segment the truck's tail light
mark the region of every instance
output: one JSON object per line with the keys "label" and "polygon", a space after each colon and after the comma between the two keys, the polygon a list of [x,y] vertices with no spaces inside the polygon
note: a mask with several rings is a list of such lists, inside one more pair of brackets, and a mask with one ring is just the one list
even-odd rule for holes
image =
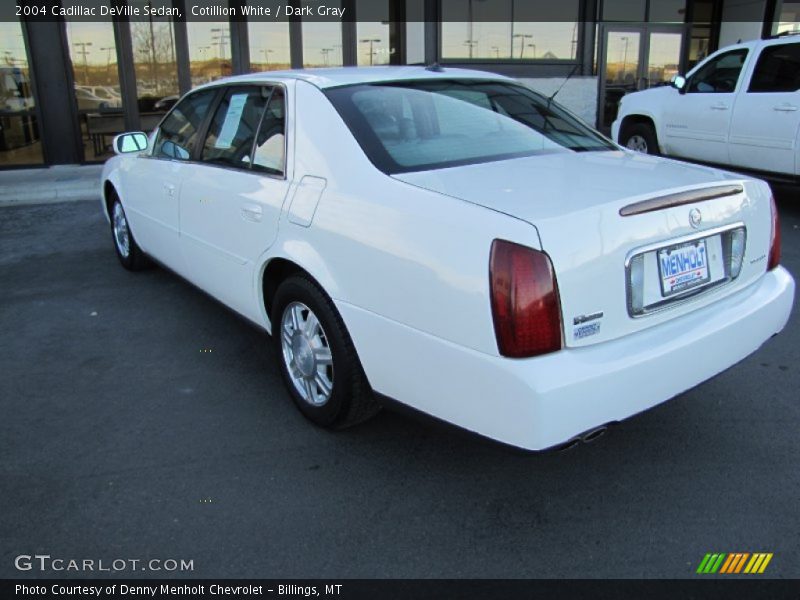
{"label": "truck's tail light", "polygon": [[559,350],[562,346],[562,323],[557,284],[551,262],[547,254],[507,241],[495,240],[492,245],[490,264],[491,301],[495,332],[500,355],[517,358],[534,356]]}
{"label": "truck's tail light", "polygon": [[781,250],[781,238],[779,217],[777,207],[773,196],[770,201],[772,219],[770,245],[767,270],[771,270],[779,266]]}

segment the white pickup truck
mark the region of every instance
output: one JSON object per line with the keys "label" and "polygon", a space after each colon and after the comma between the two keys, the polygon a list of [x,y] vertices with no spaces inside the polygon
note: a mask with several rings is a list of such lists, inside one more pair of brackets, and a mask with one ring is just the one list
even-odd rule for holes
{"label": "white pickup truck", "polygon": [[797,181],[800,174],[800,35],[735,44],[719,50],[700,63],[684,77],[674,77],[672,84],[626,95],[622,98],[617,118],[612,125],[612,136],[618,143],[631,149],[652,154],[662,154],[760,172],[769,177]]}

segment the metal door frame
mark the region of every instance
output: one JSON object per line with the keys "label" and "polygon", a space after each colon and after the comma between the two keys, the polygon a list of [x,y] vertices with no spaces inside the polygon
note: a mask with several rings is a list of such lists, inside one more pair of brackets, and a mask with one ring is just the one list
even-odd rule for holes
{"label": "metal door frame", "polygon": [[610,131],[611,123],[603,123],[606,87],[607,39],[610,32],[635,33],[640,35],[640,43],[636,78],[637,90],[641,81],[649,79],[648,66],[649,68],[650,34],[655,33],[676,33],[681,35],[681,43],[678,58],[679,73],[684,73],[685,51],[686,47],[688,26],[684,24],[644,23],[610,23],[599,25],[598,40],[598,60],[597,64],[598,84],[597,127],[602,131]]}

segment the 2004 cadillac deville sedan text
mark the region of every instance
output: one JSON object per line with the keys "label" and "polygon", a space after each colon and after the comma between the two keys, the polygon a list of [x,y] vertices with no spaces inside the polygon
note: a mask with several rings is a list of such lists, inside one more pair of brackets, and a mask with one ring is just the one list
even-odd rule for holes
{"label": "2004 cadillac deville sedan text", "polygon": [[776,209],[768,186],[759,180],[621,150],[549,100],[505,78],[481,72],[404,67],[278,72],[240,76],[202,86],[181,99],[149,137],[137,132],[115,138],[116,155],[103,171],[103,206],[122,265],[136,271],[151,256],[271,333],[284,379],[297,406],[312,422],[336,429],[374,415],[383,396],[478,433],[525,449],[542,449],[574,440],[675,396],[743,359],[786,325],[794,294],[794,281],[779,264],[780,240]]}

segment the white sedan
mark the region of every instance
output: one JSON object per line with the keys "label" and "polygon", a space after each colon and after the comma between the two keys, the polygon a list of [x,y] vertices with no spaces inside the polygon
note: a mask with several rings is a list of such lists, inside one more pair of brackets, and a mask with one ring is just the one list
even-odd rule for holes
{"label": "white sedan", "polygon": [[154,258],[270,333],[289,393],[300,410],[317,425],[338,429],[367,419],[388,399],[510,445],[537,450],[595,437],[606,426],[676,396],[745,358],[785,326],[793,303],[794,280],[779,264],[780,240],[777,213],[769,187],[762,181],[622,150],[551,101],[509,79],[488,73],[433,67],[388,67],[276,72],[238,76],[199,87],[181,99],[151,135],[131,133],[118,136],[102,177],[102,208],[110,223],[115,248],[123,267],[137,271]]}

